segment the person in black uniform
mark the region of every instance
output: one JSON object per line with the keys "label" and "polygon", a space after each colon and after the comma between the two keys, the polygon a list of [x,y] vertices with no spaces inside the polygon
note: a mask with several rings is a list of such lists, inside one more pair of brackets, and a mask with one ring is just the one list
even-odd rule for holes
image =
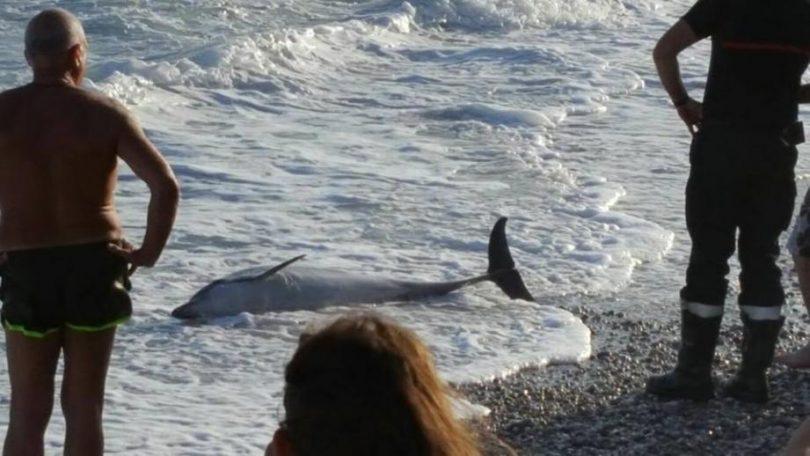
{"label": "person in black uniform", "polygon": [[[660,78],[679,114],[693,136],[690,154],[691,169],[686,190],[686,219],[692,245],[685,286],[681,291],[682,315],[681,345],[675,371],[648,379],[647,391],[662,398],[707,400],[715,396],[711,370],[727,289],[728,259],[738,247],[741,268],[739,301],[743,324],[742,365],[723,394],[747,402],[767,402],[769,395],[766,372],[771,363],[782,323],[781,308],[785,298],[776,261],[779,254],[778,237],[790,224],[796,193],[793,170],[797,157],[796,145],[803,142],[803,126],[798,121],[798,102],[808,100],[808,87],[800,84],[810,58],[810,2],[806,0],[698,0],[688,13],[661,37],[653,55]],[[691,98],[682,83],[676,55],[705,37],[712,37],[712,56],[703,104]]]}

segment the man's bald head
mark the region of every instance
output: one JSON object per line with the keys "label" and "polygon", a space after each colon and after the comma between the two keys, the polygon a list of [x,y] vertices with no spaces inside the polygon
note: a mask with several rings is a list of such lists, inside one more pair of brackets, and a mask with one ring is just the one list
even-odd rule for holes
{"label": "man's bald head", "polygon": [[81,23],[74,15],[63,9],[55,8],[42,11],[33,18],[29,23],[26,30],[25,41],[26,55],[30,58],[40,56],[56,56],[62,54],[77,45],[86,45],[86,37]]}

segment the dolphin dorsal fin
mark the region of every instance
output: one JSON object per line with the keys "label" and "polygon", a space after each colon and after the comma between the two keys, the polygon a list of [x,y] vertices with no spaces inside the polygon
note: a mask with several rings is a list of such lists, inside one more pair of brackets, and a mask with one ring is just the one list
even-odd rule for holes
{"label": "dolphin dorsal fin", "polygon": [[272,268],[256,277],[256,279],[262,280],[266,279],[271,276],[282,270],[292,264],[298,261],[303,259],[307,255],[301,255],[280,264]]}

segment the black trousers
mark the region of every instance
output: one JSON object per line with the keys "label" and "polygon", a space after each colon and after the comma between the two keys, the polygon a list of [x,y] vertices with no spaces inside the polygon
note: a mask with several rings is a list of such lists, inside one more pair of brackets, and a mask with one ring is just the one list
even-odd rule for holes
{"label": "black trousers", "polygon": [[778,235],[790,225],[796,192],[793,170],[797,159],[797,149],[782,139],[779,133],[740,128],[718,127],[704,127],[694,138],[690,152],[691,169],[686,191],[686,217],[688,230],[692,240],[692,248],[686,276],[686,285],[681,291],[681,298],[686,301],[710,305],[723,306],[727,290],[728,260],[738,246],[741,267],[739,305],[744,306],[781,306],[785,299],[781,281],[781,272],[776,263],[779,253]]}

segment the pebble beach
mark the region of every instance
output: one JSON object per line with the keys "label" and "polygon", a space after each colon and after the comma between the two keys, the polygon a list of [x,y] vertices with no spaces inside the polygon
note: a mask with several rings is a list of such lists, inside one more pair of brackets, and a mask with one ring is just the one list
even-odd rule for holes
{"label": "pebble beach", "polygon": [[[610,297],[602,305],[582,304],[582,297],[562,305],[582,318],[593,332],[593,357],[579,365],[559,365],[538,369],[526,369],[513,376],[478,385],[463,385],[460,389],[469,399],[487,406],[493,412],[482,425],[521,455],[774,455],[784,448],[792,433],[810,412],[810,372],[792,370],[776,365],[771,370],[772,401],[764,405],[745,404],[719,397],[705,403],[686,401],[662,401],[644,392],[646,377],[670,370],[674,365],[678,346],[680,324],[677,304],[661,305],[661,314],[651,318],[635,318],[624,311],[598,310],[607,307],[621,307],[621,300],[638,299],[643,290],[630,290],[627,295]],[[733,301],[729,300],[714,364],[717,389],[733,375],[740,362],[739,347],[742,330]],[[798,308],[791,308],[779,344],[779,350],[790,350],[802,346],[809,336],[806,313]],[[487,454],[511,454],[502,447],[489,444]],[[796,291],[798,286],[795,280],[785,281]],[[785,260],[785,273],[790,273]]]}

